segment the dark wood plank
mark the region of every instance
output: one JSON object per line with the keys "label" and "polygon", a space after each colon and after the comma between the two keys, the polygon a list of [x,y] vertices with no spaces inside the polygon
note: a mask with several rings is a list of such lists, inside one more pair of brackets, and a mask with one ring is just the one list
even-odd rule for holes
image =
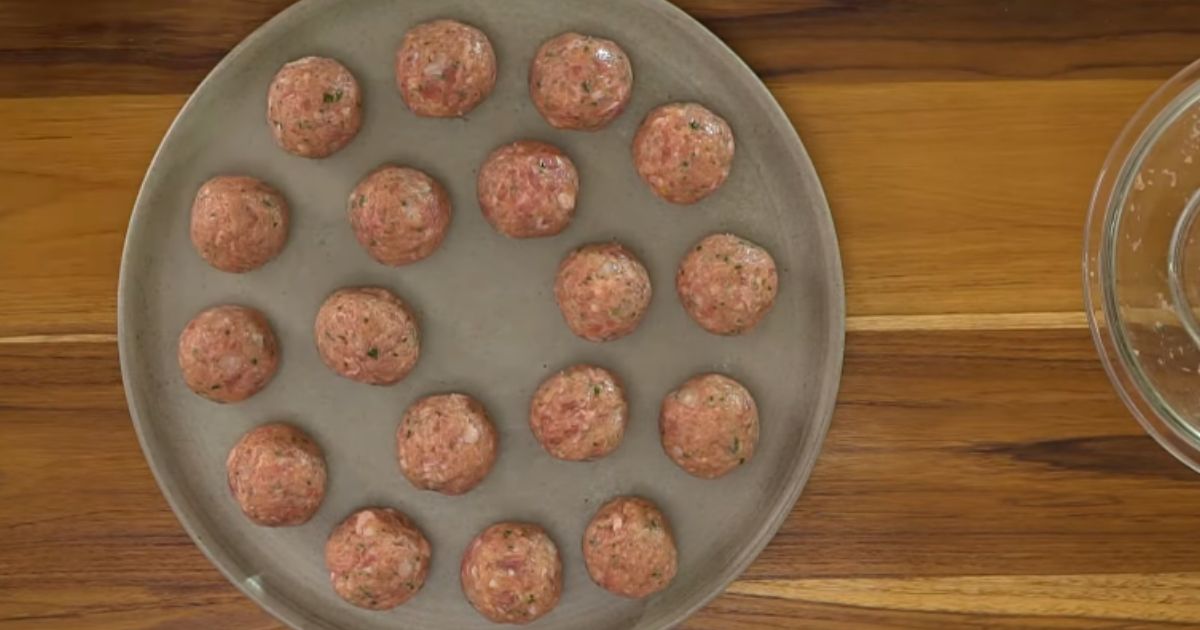
{"label": "dark wood plank", "polygon": [[[952,0],[678,0],[677,5],[694,14],[735,49],[763,76],[819,80],[901,80],[1020,78],[1165,78],[1200,54],[1200,5],[1190,0],[1105,0],[970,2]],[[141,0],[0,0],[0,97],[99,94],[188,93],[231,47],[293,0],[175,0],[166,3]]]}
{"label": "dark wood plank", "polygon": [[[692,622],[693,628],[808,627],[868,627],[1141,627],[1137,622],[1180,618],[1200,623],[1200,604],[1182,601],[1178,588],[1196,580],[1155,575],[1200,573],[1194,549],[1199,480],[1143,435],[1112,393],[1094,356],[1086,330],[1055,331],[858,333],[850,336],[841,404],[812,481],[783,529],[733,591]],[[115,353],[111,344],[0,344],[0,527],[0,624],[12,620],[71,628],[268,627],[272,625],[208,566],[170,514],[143,462],[124,407]],[[941,596],[971,612],[908,610],[882,590],[895,578],[940,580],[935,588],[962,591]],[[813,587],[837,589],[838,580],[882,580],[875,604],[848,605],[812,596]],[[1090,591],[1088,576],[1141,574],[1135,605],[1107,604],[1103,584]],[[1050,604],[1058,587],[1065,598],[1091,596],[1081,614],[1065,614]],[[972,604],[975,575],[999,578],[991,598]],[[1066,583],[1043,592],[1034,577],[1064,575]],[[785,597],[763,596],[774,584]]]}

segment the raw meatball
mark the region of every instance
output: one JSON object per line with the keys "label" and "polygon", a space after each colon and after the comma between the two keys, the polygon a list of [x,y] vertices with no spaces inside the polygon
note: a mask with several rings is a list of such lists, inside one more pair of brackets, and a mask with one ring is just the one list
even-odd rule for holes
{"label": "raw meatball", "polygon": [[340,597],[358,607],[374,610],[387,610],[403,604],[413,597],[424,585],[430,565],[431,547],[424,535],[404,513],[390,508],[366,508],[352,514],[334,529],[325,546],[325,560],[333,587]]}
{"label": "raw meatball", "polygon": [[730,172],[735,152],[735,143],[732,130],[724,119],[701,105],[693,103],[676,103],[658,107],[648,114],[634,138],[633,155],[636,169],[656,195],[669,202],[679,204],[692,204],[710,195],[725,182]]}
{"label": "raw meatball", "polygon": [[186,383],[192,391],[215,402],[228,403],[245,400],[265,387],[274,375],[279,364],[279,350],[275,336],[265,317],[258,310],[234,305],[221,305],[203,311],[187,324],[180,336],[177,358]]}
{"label": "raw meatball", "polygon": [[290,526],[304,524],[314,515],[324,498],[327,476],[326,465],[321,449],[305,432],[287,424],[275,423],[261,426],[245,434],[232,449],[227,458],[227,480],[232,494],[246,516],[257,524],[267,526]]}
{"label": "raw meatball", "polygon": [[448,194],[438,182],[423,172],[410,168],[385,164],[371,173],[358,184],[348,199],[348,212],[351,225],[359,242],[376,261],[389,266],[402,266],[428,257],[442,244],[450,225],[452,210]]}
{"label": "raw meatball", "polygon": [[461,394],[446,394],[426,397],[410,406],[398,428],[396,437],[398,460],[401,471],[415,487],[451,495],[460,495],[472,489],[484,479],[493,467],[496,458],[498,438],[494,426],[481,403],[469,396]]}
{"label": "raw meatball", "polygon": [[456,117],[464,115],[473,109],[491,93],[496,83],[497,65],[494,50],[487,36],[475,27],[452,20],[442,19],[418,25],[407,32],[397,53],[396,80],[403,99],[414,114],[430,117]]}
{"label": "raw meatball", "polygon": [[264,182],[250,177],[234,176],[218,176],[203,184],[196,196],[191,213],[190,237],[197,251],[208,263],[219,270],[234,273],[244,273],[262,266],[281,252],[287,239],[289,220],[289,207],[282,194]]}
{"label": "raw meatball", "polygon": [[628,249],[617,243],[588,244],[570,253],[560,265],[555,285],[556,300],[568,326],[577,335],[590,341],[610,341],[632,333],[637,327],[647,311],[652,295],[650,280],[645,267]]}
{"label": "raw meatball", "polygon": [[770,254],[760,246],[731,234],[714,234],[703,239],[688,253],[681,263],[676,278],[677,292],[686,311],[701,326],[709,332],[722,335],[737,335],[753,329],[772,307],[776,297],[778,282],[776,265]]}
{"label": "raw meatball", "polygon": [[610,40],[569,32],[557,36],[543,43],[534,57],[530,74],[530,91],[533,102],[547,122],[557,128],[592,131],[604,128],[624,111],[631,98],[633,86],[633,72],[629,58],[619,45]]}
{"label": "raw meatball", "polygon": [[709,479],[720,477],[750,460],[754,453],[759,434],[759,421],[757,407],[751,394],[738,382],[724,375],[712,373],[694,377],[666,396],[662,404],[660,416],[660,432],[664,451],[678,465],[693,476]]}
{"label": "raw meatball", "polygon": [[503,146],[491,153],[480,170],[477,181],[477,195],[484,216],[495,229],[508,237],[521,238],[553,236],[563,231],[569,224],[573,216],[579,189],[579,177],[576,167],[567,155],[552,145],[535,141],[519,141]]}
{"label": "raw meatball", "polygon": [[496,623],[524,624],[534,621],[552,610],[558,603],[562,589],[562,564],[556,544],[540,526],[526,523],[502,522],[488,527],[471,542],[463,556],[460,575],[463,592],[472,605],[485,617]]}
{"label": "raw meatball", "polygon": [[622,384],[614,374],[602,368],[588,365],[576,365],[559,372],[542,383],[531,400],[530,425],[537,440],[548,453],[559,459],[577,461],[596,459],[611,453],[621,442],[628,421],[629,409]]}
{"label": "raw meatball", "polygon": [[637,497],[616,497],[601,507],[586,528],[583,541],[583,551],[586,567],[593,581],[610,592],[629,598],[642,598],[665,589],[675,577],[677,570],[677,550],[669,523],[657,506],[648,500]]}
{"label": "raw meatball", "polygon": [[372,287],[343,289],[335,292],[325,301],[318,313],[314,329],[317,346],[322,360],[331,370],[351,380],[374,385],[391,385],[403,379],[414,369],[420,354],[419,330],[415,318],[402,300],[387,289]]}
{"label": "raw meatball", "polygon": [[336,60],[319,57],[306,57],[287,64],[277,73],[270,87],[268,97],[268,119],[278,145],[290,153],[307,158],[324,158],[339,151],[354,139],[362,124],[362,98],[358,82],[350,71]]}

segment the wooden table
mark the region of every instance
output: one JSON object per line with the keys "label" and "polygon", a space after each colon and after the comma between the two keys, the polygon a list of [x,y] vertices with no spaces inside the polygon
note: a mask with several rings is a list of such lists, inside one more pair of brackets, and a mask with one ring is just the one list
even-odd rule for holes
{"label": "wooden table", "polygon": [[[1078,254],[1091,185],[1117,130],[1157,85],[1200,53],[1200,4],[1191,0],[687,0],[679,3],[725,39],[764,77],[802,134],[826,186],[841,239],[847,281],[848,345],[840,405],[811,482],[779,535],[746,574],[685,627],[696,629],[793,628],[1132,628],[1200,625],[1200,479],[1160,449],[1141,430],[1113,393],[1094,352],[1081,308]],[[222,579],[185,535],[160,496],[137,446],[122,394],[115,341],[115,295],[119,256],[130,208],[148,160],[186,95],[230,47],[290,1],[286,0],[0,0],[0,628],[275,628],[276,624]]]}

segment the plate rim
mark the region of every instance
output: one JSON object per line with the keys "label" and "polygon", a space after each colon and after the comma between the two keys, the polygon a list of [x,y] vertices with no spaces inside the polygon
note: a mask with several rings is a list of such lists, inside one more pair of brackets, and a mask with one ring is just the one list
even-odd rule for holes
{"label": "plate rim", "polygon": [[[776,534],[793,510],[819,458],[835,411],[844,367],[846,324],[844,271],[834,217],[817,170],[797,130],[774,95],[742,57],[699,20],[667,0],[630,0],[694,30],[706,43],[732,58],[743,71],[755,77],[752,87],[765,96],[768,117],[778,126],[790,130],[784,143],[797,162],[807,164],[813,178],[816,225],[821,241],[830,246],[828,278],[831,301],[827,309],[828,317],[826,357],[820,373],[824,377],[816,389],[817,402],[810,418],[812,458],[797,454],[798,463],[791,470],[783,493],[752,537],[714,578],[710,587],[684,597],[676,612],[670,614],[658,628],[671,628],[683,622],[727,590],[728,586],[746,571]],[[314,627],[333,628],[326,621],[313,617],[285,597],[248,587],[246,576],[237,573],[233,556],[223,547],[206,543],[208,532],[190,506],[185,505],[161,455],[151,449],[148,420],[139,413],[138,396],[131,384],[132,340],[128,318],[132,299],[130,246],[149,212],[146,191],[153,173],[161,164],[164,149],[182,119],[195,107],[198,96],[213,79],[238,60],[242,51],[261,39],[274,24],[301,13],[336,4],[339,0],[299,0],[266,20],[222,57],[190,94],[167,129],[147,166],[130,215],[123,244],[117,290],[117,343],[122,382],[126,403],[142,453],[159,489],[175,517],[204,557],[251,602],[295,630],[307,630]]]}

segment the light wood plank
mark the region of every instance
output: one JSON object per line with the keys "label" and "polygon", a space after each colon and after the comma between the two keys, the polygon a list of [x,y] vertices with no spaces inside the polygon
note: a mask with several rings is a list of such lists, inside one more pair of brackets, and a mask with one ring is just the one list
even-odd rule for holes
{"label": "light wood plank", "polygon": [[[840,236],[846,270],[848,308],[851,316],[935,315],[989,313],[1076,313],[1080,310],[1079,249],[1090,188],[1109,143],[1127,116],[1155,85],[1152,81],[1081,80],[1065,82],[1013,82],[772,85],[806,142],[826,186]],[[184,99],[180,95],[0,100],[0,180],[0,234],[13,235],[0,250],[0,336],[111,333],[115,327],[115,285],[123,234],[140,180],[159,139]],[[956,320],[924,320],[934,328]]]}

